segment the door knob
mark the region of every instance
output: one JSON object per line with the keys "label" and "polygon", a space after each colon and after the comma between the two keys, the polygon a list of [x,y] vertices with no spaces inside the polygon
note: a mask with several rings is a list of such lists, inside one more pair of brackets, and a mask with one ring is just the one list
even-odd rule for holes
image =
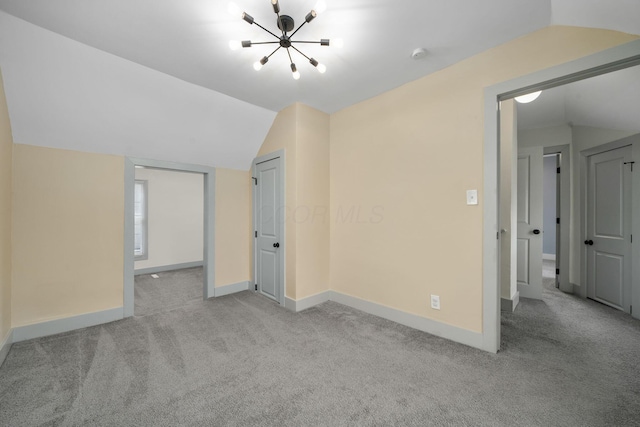
{"label": "door knob", "polygon": [[533,234],[537,235],[540,234],[540,230],[538,229],[534,229],[533,232]]}
{"label": "door knob", "polygon": [[279,246],[279,243],[274,243],[273,246],[275,248],[279,248],[280,244]]}
{"label": "door knob", "polygon": [[591,245],[590,246],[594,244],[593,240],[589,239],[590,240],[586,240],[583,242],[587,245]]}

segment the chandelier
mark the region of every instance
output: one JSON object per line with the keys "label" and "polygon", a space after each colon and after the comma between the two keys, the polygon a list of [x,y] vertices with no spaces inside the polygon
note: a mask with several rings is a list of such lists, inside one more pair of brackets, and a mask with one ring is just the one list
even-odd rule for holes
{"label": "chandelier", "polygon": [[243,48],[249,48],[255,45],[260,45],[277,44],[278,46],[269,54],[256,61],[253,66],[256,71],[259,71],[269,60],[271,56],[281,49],[285,49],[289,58],[290,66],[293,78],[297,80],[300,78],[300,74],[293,60],[290,49],[292,49],[302,56],[321,73],[325,73],[327,67],[320,63],[315,59],[304,54],[295,44],[319,44],[322,46],[330,46],[330,39],[323,39],[316,41],[292,40],[293,36],[306,24],[311,22],[320,13],[325,9],[324,2],[319,2],[314,9],[309,12],[305,17],[304,21],[294,31],[295,25],[294,19],[288,15],[280,14],[279,0],[270,0],[274,11],[277,17],[276,23],[279,31],[273,32],[264,27],[255,21],[253,17],[245,12],[240,13],[239,9],[232,2],[229,6],[229,12],[235,15],[240,14],[243,20],[252,26],[254,24],[275,38],[275,40],[253,42],[249,40],[240,41],[232,41],[228,44],[232,50]]}

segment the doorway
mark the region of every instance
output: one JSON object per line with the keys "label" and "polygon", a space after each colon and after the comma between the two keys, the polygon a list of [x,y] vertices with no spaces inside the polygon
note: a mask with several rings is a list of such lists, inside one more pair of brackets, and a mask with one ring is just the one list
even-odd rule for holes
{"label": "doorway", "polygon": [[[640,41],[635,41],[600,53],[489,87],[485,91],[485,139],[484,186],[483,291],[483,348],[494,353],[500,349],[500,258],[499,253],[500,243],[499,218],[500,196],[500,180],[499,133],[500,101],[506,100],[536,91],[548,89],[596,76],[628,68],[640,64]],[[634,290],[640,286],[635,283],[639,277],[636,273],[640,273],[640,267],[635,266],[632,273]],[[640,292],[633,292],[632,300],[640,305]],[[635,232],[640,232],[640,221],[635,220],[632,227]],[[633,256],[635,260],[640,254],[638,249],[632,248]],[[635,195],[632,204],[640,204]],[[571,245],[575,247],[575,234]]]}
{"label": "doorway", "polygon": [[125,158],[124,192],[125,196],[124,211],[124,290],[123,294],[124,310],[124,317],[130,317],[134,315],[134,304],[135,294],[134,283],[135,255],[134,251],[135,243],[135,226],[134,222],[135,200],[134,194],[135,184],[135,167],[140,166],[168,171],[173,171],[203,174],[203,232],[202,295],[204,300],[214,296],[215,285],[214,280],[214,262],[215,258],[214,245],[215,238],[214,234],[215,228],[215,169],[211,167],[135,158]]}
{"label": "doorway", "polygon": [[284,149],[274,153],[256,158],[252,165],[253,193],[254,256],[254,289],[262,295],[277,302],[281,305],[285,306],[285,259],[286,255],[285,234],[285,192]]}
{"label": "doorway", "polygon": [[134,229],[135,245],[134,316],[144,316],[177,308],[201,300],[203,293],[203,195],[204,175],[199,173],[135,166]]}

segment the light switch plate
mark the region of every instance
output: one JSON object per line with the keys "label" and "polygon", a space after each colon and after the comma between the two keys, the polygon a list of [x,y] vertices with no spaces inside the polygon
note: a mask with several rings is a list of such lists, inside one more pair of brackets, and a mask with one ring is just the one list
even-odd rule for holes
{"label": "light switch plate", "polygon": [[467,205],[477,205],[478,203],[478,199],[477,190],[467,190],[466,194],[467,200]]}

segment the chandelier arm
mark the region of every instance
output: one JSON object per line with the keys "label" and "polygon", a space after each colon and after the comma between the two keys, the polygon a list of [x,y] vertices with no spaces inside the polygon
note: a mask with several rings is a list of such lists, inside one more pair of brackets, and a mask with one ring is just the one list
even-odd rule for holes
{"label": "chandelier arm", "polygon": [[272,53],[267,56],[267,58],[269,58],[280,49],[281,49],[281,46],[278,46]]}
{"label": "chandelier arm", "polygon": [[258,26],[260,28],[277,38],[279,41],[280,39],[281,38],[269,30],[262,26],[256,22],[254,20],[254,24]]}
{"label": "chandelier arm", "polygon": [[291,38],[292,37],[308,22],[304,21],[289,37]]}
{"label": "chandelier arm", "polygon": [[297,52],[303,56],[308,60],[311,60],[311,58],[306,55],[294,46],[292,44],[291,48],[292,48],[297,51]]}
{"label": "chandelier arm", "polygon": [[315,44],[320,44],[323,42],[319,41],[297,41],[299,40],[293,41],[292,39],[291,43],[298,43]]}
{"label": "chandelier arm", "polygon": [[268,42],[251,42],[253,46],[254,45],[271,44],[275,44],[280,42],[278,41],[272,41]]}
{"label": "chandelier arm", "polygon": [[291,64],[295,64],[294,63],[291,56],[289,48],[287,48],[287,53],[289,57],[290,61]]}

